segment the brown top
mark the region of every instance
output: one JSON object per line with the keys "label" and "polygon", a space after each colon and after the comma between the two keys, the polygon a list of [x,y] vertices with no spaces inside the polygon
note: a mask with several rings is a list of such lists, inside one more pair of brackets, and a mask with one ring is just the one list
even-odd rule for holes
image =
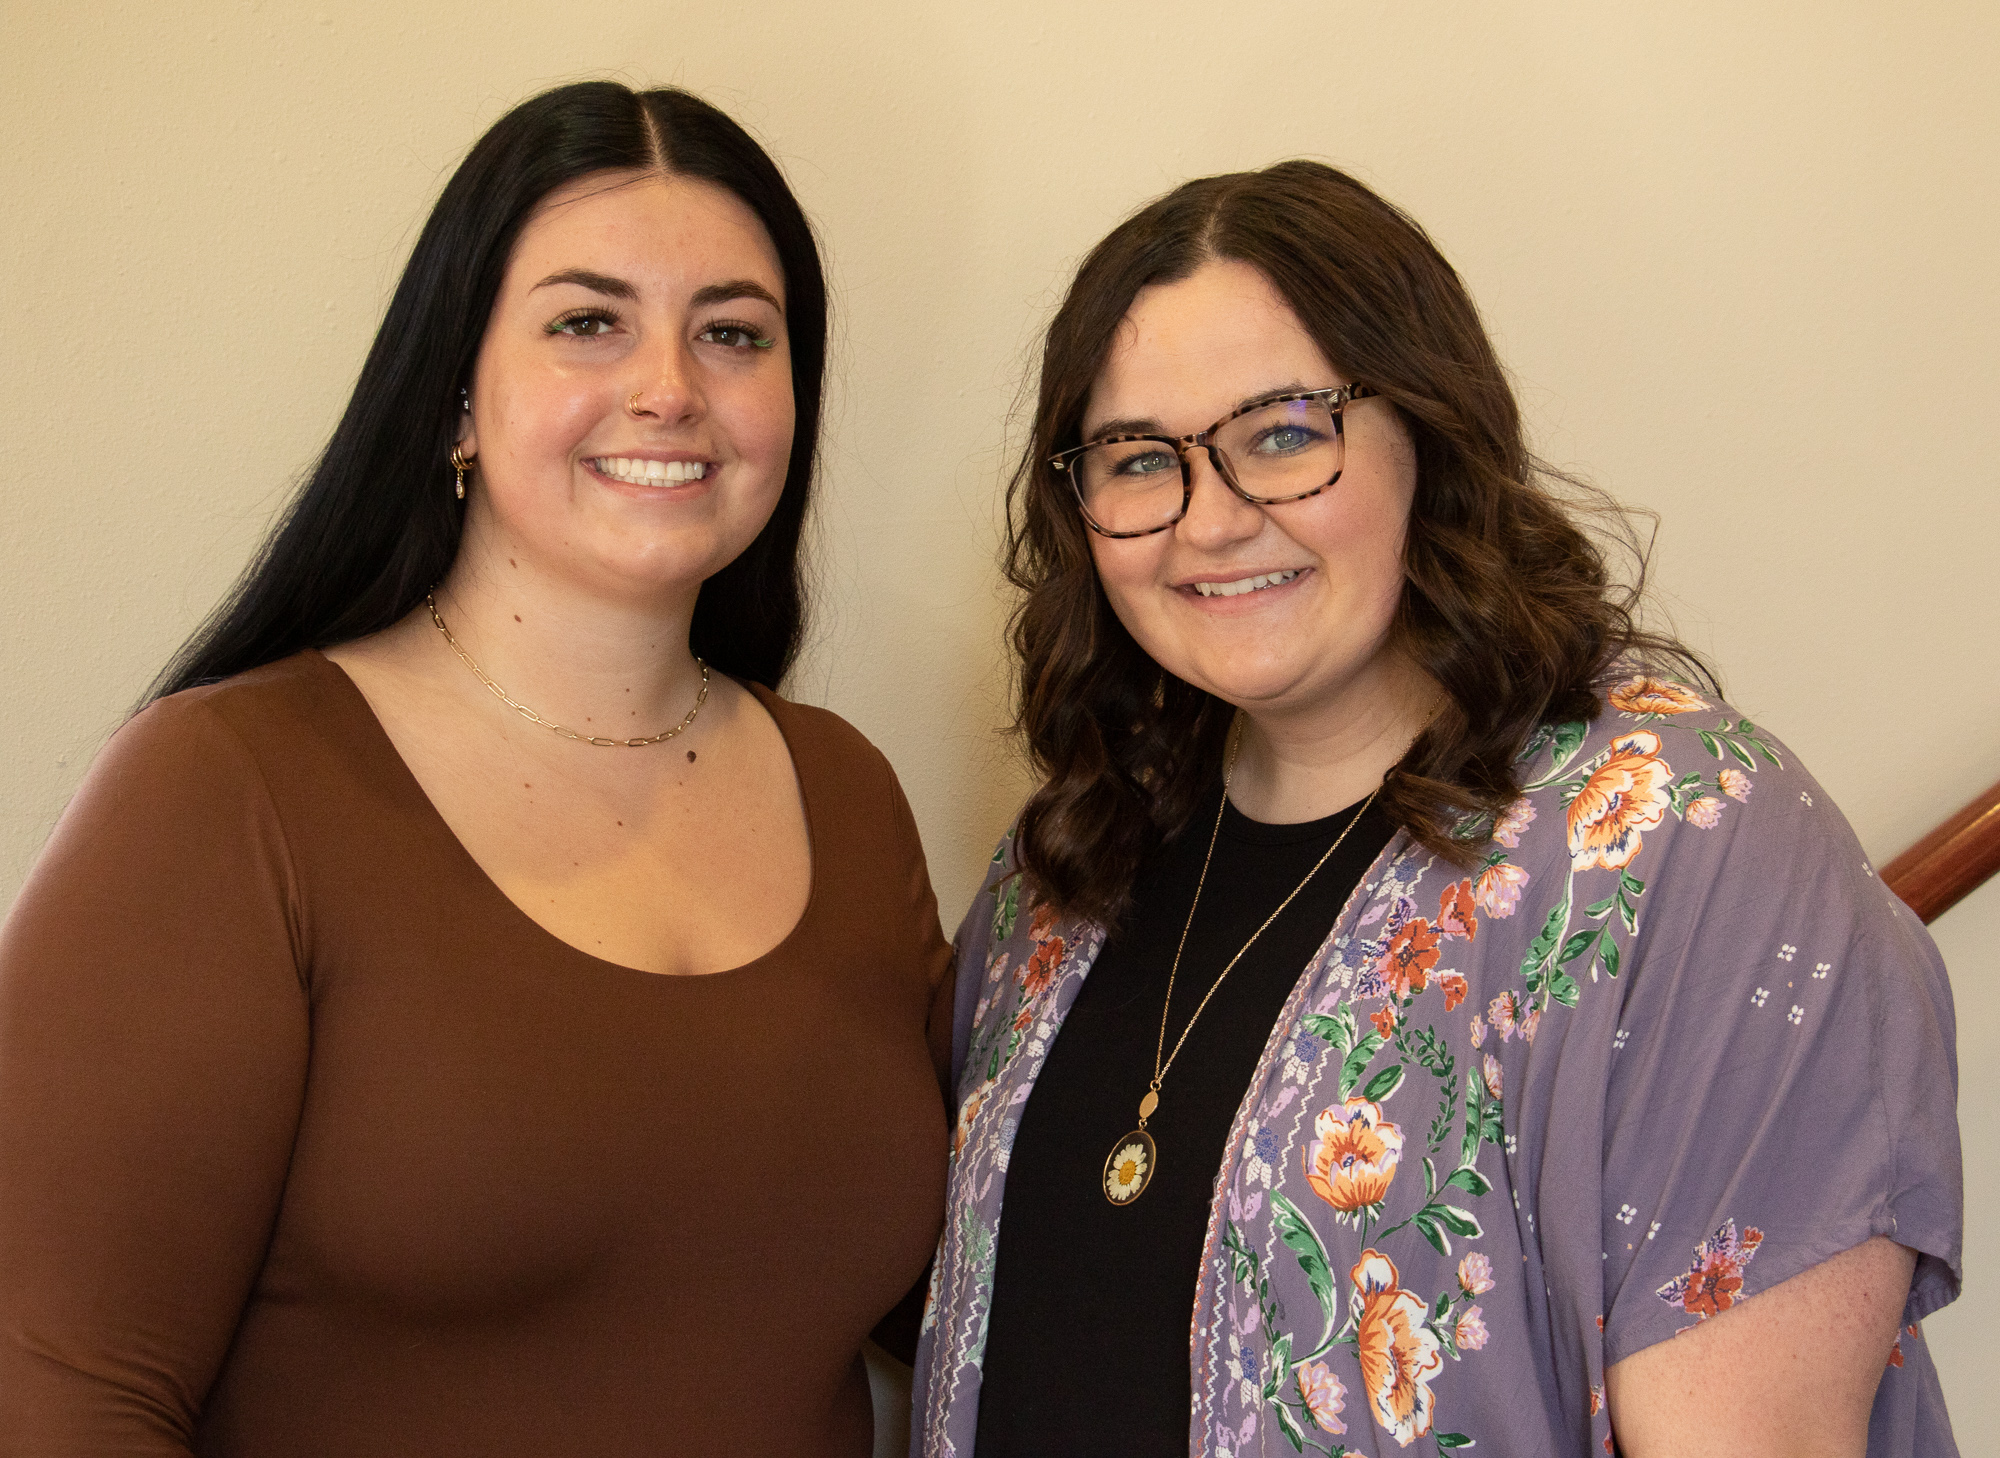
{"label": "brown top", "polygon": [[765,957],[713,976],[657,976],[596,959],[542,930],[498,891],[439,818],[349,679],[316,652],[155,704],[116,736],[91,771],[0,931],[0,1455],[479,1455],[866,1454],[872,1416],[858,1344],[921,1274],[939,1231],[948,1131],[940,1084],[949,1053],[950,967],[913,820],[886,760],[834,714],[757,693],[785,736],[799,778],[812,848],[811,898],[797,926]]}

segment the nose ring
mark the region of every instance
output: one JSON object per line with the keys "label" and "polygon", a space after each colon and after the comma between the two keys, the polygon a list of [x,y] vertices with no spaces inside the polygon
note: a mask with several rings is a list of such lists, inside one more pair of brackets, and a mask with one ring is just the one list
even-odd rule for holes
{"label": "nose ring", "polygon": [[628,399],[627,406],[628,412],[636,416],[643,413],[639,403],[643,392],[636,392]]}

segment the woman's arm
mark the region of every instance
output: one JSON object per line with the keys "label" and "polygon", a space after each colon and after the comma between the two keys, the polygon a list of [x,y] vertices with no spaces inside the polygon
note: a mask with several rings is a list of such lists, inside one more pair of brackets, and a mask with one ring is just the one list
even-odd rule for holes
{"label": "woman's arm", "polygon": [[1916,1262],[1915,1253],[1880,1235],[1767,1289],[1672,1339],[1651,1345],[1608,1368],[1606,1400],[1614,1432],[1624,1458],[1808,1458],[1864,1458],[1874,1396],[1894,1345]]}
{"label": "woman's arm", "polygon": [[281,828],[248,750],[214,712],[181,701],[156,707],[120,733],[98,761],[0,931],[0,1455],[45,1458],[189,1454],[201,1411],[263,1260],[286,1176],[304,1087],[309,1027],[295,944],[294,890]]}

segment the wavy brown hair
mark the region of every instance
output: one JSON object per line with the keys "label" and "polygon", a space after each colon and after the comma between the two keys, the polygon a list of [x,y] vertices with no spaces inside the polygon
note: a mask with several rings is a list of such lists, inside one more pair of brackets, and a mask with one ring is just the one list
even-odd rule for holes
{"label": "wavy brown hair", "polygon": [[[1388,777],[1377,803],[1421,844],[1461,865],[1473,857],[1480,828],[1520,793],[1519,753],[1541,723],[1595,718],[1600,681],[1622,661],[1642,662],[1714,687],[1713,673],[1679,641],[1641,629],[1634,616],[1646,555],[1625,515],[1605,496],[1540,464],[1527,450],[1516,400],[1464,284],[1418,224],[1356,180],[1324,164],[1296,161],[1188,182],[1125,220],[1088,255],[1046,335],[1032,437],[1009,487],[1005,573],[1023,595],[1011,622],[1018,669],[1016,726],[1043,781],[1024,807],[1017,835],[1018,861],[1034,890],[1065,912],[1116,921],[1142,857],[1181,830],[1219,771],[1233,707],[1162,670],[1119,623],[1098,581],[1078,503],[1048,457],[1079,442],[1084,408],[1120,325],[1141,287],[1184,279],[1210,259],[1240,260],[1264,273],[1342,377],[1372,385],[1400,414],[1416,447],[1417,485],[1404,547],[1405,582],[1392,640],[1445,690],[1446,703]],[[1629,552],[1633,567],[1622,585],[1606,565],[1606,544]],[[1578,524],[1584,514],[1609,527],[1597,541]]]}

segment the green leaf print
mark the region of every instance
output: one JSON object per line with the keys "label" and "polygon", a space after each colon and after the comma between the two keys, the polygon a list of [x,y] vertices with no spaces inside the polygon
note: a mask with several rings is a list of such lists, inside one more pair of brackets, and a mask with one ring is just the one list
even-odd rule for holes
{"label": "green leaf print", "polygon": [[1372,1030],[1361,1038],[1348,1054],[1343,1063],[1339,1081],[1339,1095],[1344,1100],[1352,1095],[1354,1087],[1369,1064],[1383,1045],[1384,1040],[1379,1032]]}
{"label": "green leaf print", "polygon": [[1575,755],[1587,737],[1589,725],[1579,722],[1569,722],[1556,727],[1554,734],[1554,750],[1550,773],[1552,775],[1561,771]]}
{"label": "green leaf print", "polygon": [[1344,1054],[1352,1047],[1356,1031],[1356,1022],[1351,1006],[1343,1003],[1333,1015],[1307,1014],[1300,1020],[1305,1030],[1326,1041],[1338,1052]]}
{"label": "green leaf print", "polygon": [[1270,1195],[1273,1225],[1285,1245],[1293,1251],[1312,1290],[1322,1307],[1329,1330],[1338,1318],[1337,1293],[1330,1258],[1318,1235],[1293,1203],[1274,1189]]}
{"label": "green leaf print", "polygon": [[1464,1189],[1474,1197],[1483,1196],[1491,1191],[1490,1181],[1472,1165],[1466,1164],[1453,1170],[1444,1182],[1446,1187],[1457,1186]]}
{"label": "green leaf print", "polygon": [[1607,936],[1600,948],[1599,959],[1609,977],[1615,979],[1619,976],[1621,953],[1615,941]]}
{"label": "green leaf print", "polygon": [[1441,1451],[1476,1446],[1475,1441],[1466,1435],[1454,1432],[1446,1432],[1435,1435],[1438,1446]]}
{"label": "green leaf print", "polygon": [[1587,928],[1574,934],[1565,942],[1557,960],[1558,965],[1564,965],[1573,961],[1584,954],[1601,934],[1601,928]]}
{"label": "green leaf print", "polygon": [[997,899],[993,922],[993,936],[995,941],[1003,941],[1011,935],[1017,919],[1019,897],[1020,877],[1008,879],[1005,889]]}
{"label": "green leaf print", "polygon": [[1381,1102],[1393,1095],[1403,1082],[1407,1067],[1400,1062],[1384,1068],[1369,1081],[1363,1092],[1363,1096],[1372,1101]]}
{"label": "green leaf print", "polygon": [[1483,1232],[1479,1222],[1469,1211],[1454,1205],[1439,1203],[1432,1207],[1437,1213],[1437,1217],[1443,1225],[1454,1233],[1469,1238],[1479,1238]]}
{"label": "green leaf print", "polygon": [[1417,1228],[1440,1254],[1449,1257],[1451,1253],[1451,1246],[1448,1238],[1439,1227],[1428,1207],[1412,1218]]}
{"label": "green leaf print", "polygon": [[1274,1402],[1271,1407],[1277,1416],[1281,1430],[1297,1452],[1304,1452],[1304,1435],[1297,1421],[1286,1406]]}
{"label": "green leaf print", "polygon": [[1469,1166],[1475,1161],[1480,1144],[1485,1090],[1483,1079],[1474,1071],[1468,1075],[1468,1092],[1465,1127],[1461,1143],[1460,1165]]}
{"label": "green leaf print", "polygon": [[1539,988],[1541,981],[1541,969],[1548,962],[1561,940],[1568,921],[1572,903],[1572,886],[1566,885],[1564,894],[1558,905],[1552,909],[1541,930],[1530,944],[1521,969],[1531,991]]}
{"label": "green leaf print", "polygon": [[1272,1344],[1268,1359],[1269,1371],[1264,1396],[1268,1398],[1274,1396],[1281,1386],[1292,1364],[1292,1339],[1290,1333],[1278,1336]]}

